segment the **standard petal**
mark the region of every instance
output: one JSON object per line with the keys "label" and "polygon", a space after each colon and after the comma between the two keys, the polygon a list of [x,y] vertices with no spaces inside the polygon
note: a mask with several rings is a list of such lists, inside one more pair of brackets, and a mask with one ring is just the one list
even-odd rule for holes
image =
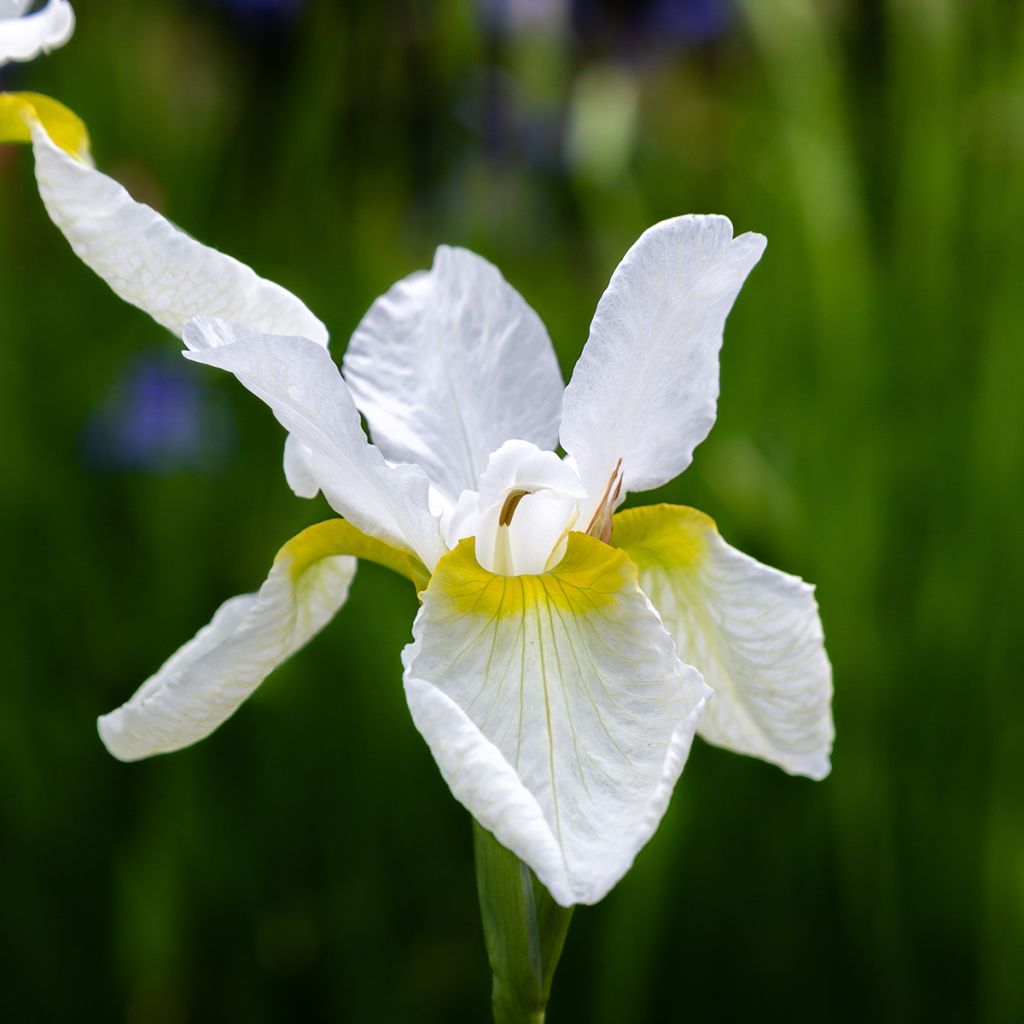
{"label": "standard petal", "polygon": [[411,465],[390,466],[378,450],[367,441],[350,394],[327,350],[304,338],[267,335],[243,325],[203,317],[195,319],[183,333],[189,359],[231,371],[243,385],[268,404],[278,420],[307,451],[299,450],[307,477],[297,481],[310,487],[315,481],[334,509],[368,534],[415,554],[430,568],[444,551],[438,520],[429,511],[428,480],[421,468]]}
{"label": "standard petal", "polygon": [[563,384],[551,342],[538,316],[492,264],[469,251],[442,246],[437,250],[432,270],[418,272],[398,282],[372,305],[353,336],[343,360],[343,372],[361,412],[366,416],[373,441],[390,461],[421,464],[434,485],[454,505],[463,489],[475,490],[490,453],[511,437],[531,441],[543,449],[555,448]]}
{"label": "standard petal", "polygon": [[11,61],[26,61],[64,45],[72,36],[75,24],[74,12],[68,0],[52,0],[42,9],[34,13],[22,16],[29,4],[20,0],[6,0],[0,8],[0,67]]}
{"label": "standard petal", "polygon": [[208,735],[224,722],[274,669],[311,639],[344,604],[356,567],[356,556],[383,563],[423,585],[425,572],[405,555],[365,536],[343,520],[331,520],[305,530],[282,547],[265,582],[257,593],[238,596],[223,604],[210,623],[176,653],[123,706],[97,720],[100,736],[112,755],[126,762],[187,747]]}
{"label": "standard petal", "polygon": [[639,569],[640,583],[674,637],[681,660],[700,669],[715,695],[699,725],[700,735],[708,742],[779,765],[788,772],[820,779],[828,774],[834,732],[831,712],[832,676],[813,588],[798,578],[763,565],[724,543],[711,519],[691,508],[662,505],[627,510],[614,516],[613,543],[627,552]]}
{"label": "standard petal", "polygon": [[438,563],[413,628],[414,641],[403,654],[406,694],[413,717],[454,794],[486,829],[531,867],[561,905],[597,902],[615,884],[656,829],[687,754],[708,691],[698,673],[678,660],[671,639],[638,586],[630,559],[593,538],[572,534],[565,559],[551,573],[535,576],[496,576],[478,567],[469,538]]}
{"label": "standard petal", "polygon": [[767,244],[763,236],[749,233],[733,238],[731,221],[722,216],[685,216],[662,222],[645,231],[620,263],[597,307],[588,340],[564,394],[561,428],[561,445],[575,459],[592,498],[591,513],[622,459],[623,492],[652,489],[674,478],[690,464],[694,448],[705,438],[715,420],[719,383],[718,357],[725,320],[745,279]]}
{"label": "standard petal", "polygon": [[38,188],[49,216],[66,237],[75,253],[123,299],[142,310],[179,336],[187,322],[196,315],[223,317],[246,323],[262,331],[303,336],[325,347],[328,339],[326,328],[297,297],[278,285],[257,276],[253,270],[233,258],[197,242],[147,206],[134,201],[120,183],[72,157],[52,141],[41,121],[31,125]]}

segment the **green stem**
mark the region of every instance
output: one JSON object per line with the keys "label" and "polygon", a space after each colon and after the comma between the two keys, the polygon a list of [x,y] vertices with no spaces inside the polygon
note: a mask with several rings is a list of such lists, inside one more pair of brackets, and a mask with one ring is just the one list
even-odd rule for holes
{"label": "green stem", "polygon": [[486,945],[493,978],[492,1002],[495,1024],[543,1024],[553,976],[562,950],[573,909],[560,907],[525,864],[474,821],[474,845],[478,892]]}

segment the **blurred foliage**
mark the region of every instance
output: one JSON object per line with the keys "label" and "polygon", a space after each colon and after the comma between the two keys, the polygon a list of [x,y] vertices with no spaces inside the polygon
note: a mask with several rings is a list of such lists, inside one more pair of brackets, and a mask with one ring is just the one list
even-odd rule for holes
{"label": "blurred foliage", "polygon": [[[335,355],[373,298],[398,277],[429,263],[435,243],[467,244],[496,262],[547,322],[567,374],[581,348],[594,305],[618,258],[647,224],[682,211],[720,211],[771,240],[726,329],[719,422],[686,475],[657,495],[705,509],[737,547],[816,582],[836,677],[834,774],[820,785],[697,743],[664,824],[627,878],[600,906],[577,911],[548,1014],[553,1023],[689,1020],[1014,1021],[1024,1020],[1024,694],[1021,690],[1024,467],[1024,11],[1000,0],[800,0],[623,4],[549,0],[398,0],[395,4],[221,0],[79,0],[76,39],[49,58],[3,71],[4,86],[54,94],[87,119],[99,164],[190,231],[299,293],[333,330]],[[465,1021],[486,1019],[489,982],[475,899],[470,823],[448,793],[403,705],[399,658],[416,606],[407,583],[367,565],[343,614],[211,739],[187,752],[127,767],[105,755],[92,720],[121,701],[228,596],[257,587],[279,543],[329,510],[292,497],[280,471],[281,433],[263,407],[225,375],[187,367],[155,406],[138,389],[139,359],[160,361],[176,341],[115,297],[75,259],[37,201],[27,150],[0,151],[0,481],[7,585],[0,723],[0,969],[6,1020],[190,1021]],[[180,414],[208,425],[205,455],[189,429],[176,460]],[[172,429],[160,439],[160,403],[171,405]]]}

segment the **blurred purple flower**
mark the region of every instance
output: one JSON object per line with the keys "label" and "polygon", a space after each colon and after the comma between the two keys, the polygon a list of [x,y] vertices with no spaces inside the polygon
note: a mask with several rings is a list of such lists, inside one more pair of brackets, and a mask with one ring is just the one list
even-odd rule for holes
{"label": "blurred purple flower", "polygon": [[219,4],[242,12],[259,14],[268,13],[291,15],[297,14],[305,5],[306,0],[214,0]]}
{"label": "blurred purple flower", "polygon": [[633,75],[669,59],[679,48],[711,45],[728,32],[734,22],[734,0],[476,0],[477,13],[492,42],[483,82],[474,83],[473,104],[464,104],[462,119],[482,140],[491,161],[524,162],[539,170],[563,170],[567,118],[565,90],[552,85],[546,95],[533,85],[525,89],[521,76],[508,72],[504,51],[544,34],[557,44],[568,76],[570,63],[578,50],[587,62],[610,60]]}
{"label": "blurred purple flower", "polygon": [[486,28],[495,33],[514,33],[534,28],[546,28],[555,33],[562,31],[568,17],[576,36],[584,41],[602,37],[619,42],[623,36],[631,42],[657,46],[685,42],[700,44],[714,41],[728,29],[733,16],[733,0],[477,0],[477,9]]}
{"label": "blurred purple flower", "polygon": [[221,462],[230,445],[231,425],[226,409],[214,401],[187,366],[163,351],[146,353],[133,360],[100,407],[87,423],[83,434],[87,460],[98,468],[164,473],[187,468],[208,468]]}
{"label": "blurred purple flower", "polygon": [[515,31],[541,26],[558,26],[562,21],[569,5],[569,0],[478,0],[477,5],[481,17],[486,27],[493,31]]}
{"label": "blurred purple flower", "polygon": [[572,23],[575,34],[582,39],[622,34],[632,43],[663,47],[681,43],[706,44],[714,41],[726,32],[733,18],[733,0],[617,0],[572,0]]}
{"label": "blurred purple flower", "polygon": [[306,0],[211,0],[215,5],[225,8],[245,21],[267,25],[293,19],[298,16],[306,5]]}
{"label": "blurred purple flower", "polygon": [[712,41],[722,35],[729,25],[732,13],[731,4],[725,0],[655,0],[648,7],[648,24],[651,30],[661,36],[700,43]]}

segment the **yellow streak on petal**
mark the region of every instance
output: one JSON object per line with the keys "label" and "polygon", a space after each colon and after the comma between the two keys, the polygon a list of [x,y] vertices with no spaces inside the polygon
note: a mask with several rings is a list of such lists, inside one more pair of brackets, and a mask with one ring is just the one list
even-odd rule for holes
{"label": "yellow streak on petal", "polygon": [[491,573],[476,562],[473,538],[467,538],[438,562],[430,587],[439,589],[460,613],[489,619],[521,616],[526,611],[538,605],[546,605],[574,615],[586,615],[611,604],[627,585],[636,585],[637,569],[625,554],[590,536],[576,532],[570,534],[565,556],[555,568],[543,574],[507,576]]}
{"label": "yellow streak on petal", "polygon": [[0,93],[0,142],[32,143],[30,124],[34,121],[40,123],[53,142],[75,158],[86,163],[91,162],[89,138],[85,124],[77,115],[58,101],[41,94],[24,92],[20,93]]}
{"label": "yellow streak on petal", "polygon": [[613,516],[612,543],[626,552],[640,568],[669,564],[678,569],[696,569],[700,567],[708,550],[710,534],[717,533],[717,527],[710,517],[692,508],[667,504],[661,504],[625,510]]}
{"label": "yellow streak on petal", "polygon": [[290,559],[289,571],[296,583],[314,564],[325,558],[340,555],[348,555],[378,563],[409,579],[419,591],[424,590],[429,580],[429,573],[416,556],[367,535],[344,519],[331,519],[307,528],[287,542],[277,554],[275,561]]}

